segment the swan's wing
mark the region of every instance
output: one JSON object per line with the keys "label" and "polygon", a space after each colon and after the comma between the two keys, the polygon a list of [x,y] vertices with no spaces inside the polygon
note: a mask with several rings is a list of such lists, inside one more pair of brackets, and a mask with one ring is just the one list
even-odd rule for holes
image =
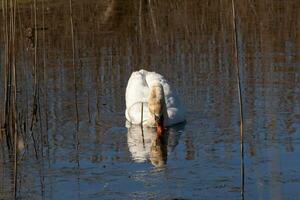
{"label": "swan's wing", "polygon": [[145,94],[146,96],[148,92],[149,94],[149,89],[145,80],[144,76],[138,72],[133,72],[130,78],[129,78],[126,90],[126,106],[127,108],[137,102],[141,102],[145,101]]}
{"label": "swan's wing", "polygon": [[[145,79],[145,75],[143,73],[137,72],[133,72],[129,80],[127,85],[125,99],[126,97],[126,112],[125,110],[126,119],[130,122],[134,124],[140,124],[142,116],[143,116],[143,122],[144,121],[148,120],[149,115],[149,111],[147,102],[149,93],[149,88]],[[142,109],[143,111],[143,115],[142,114]]]}

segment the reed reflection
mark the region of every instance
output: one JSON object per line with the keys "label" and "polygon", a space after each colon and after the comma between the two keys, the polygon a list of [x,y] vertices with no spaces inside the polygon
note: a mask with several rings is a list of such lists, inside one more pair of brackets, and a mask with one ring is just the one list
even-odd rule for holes
{"label": "reed reflection", "polygon": [[143,126],[135,125],[131,125],[127,123],[126,126],[128,128],[127,139],[127,144],[133,160],[138,163],[141,163],[149,161],[156,167],[164,167],[167,163],[167,159],[168,155],[172,153],[179,142],[179,139],[185,128],[185,123],[181,123],[171,127],[167,128],[162,137],[157,137],[156,129],[152,127]]}

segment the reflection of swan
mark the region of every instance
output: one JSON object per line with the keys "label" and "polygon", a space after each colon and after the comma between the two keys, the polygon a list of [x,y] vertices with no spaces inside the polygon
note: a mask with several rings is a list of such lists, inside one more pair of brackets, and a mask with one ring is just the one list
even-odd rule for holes
{"label": "reflection of swan", "polygon": [[178,143],[179,138],[182,133],[184,129],[185,123],[180,123],[180,124],[168,128],[165,133],[162,137],[157,137],[156,130],[152,127],[133,125],[127,124],[128,130],[127,139],[128,147],[134,161],[137,162],[145,162],[150,160],[152,164],[158,167],[166,164],[167,159],[167,155],[170,154]]}
{"label": "reflection of swan", "polygon": [[133,160],[137,162],[144,162],[148,159],[151,146],[151,142],[156,139],[156,134],[154,129],[150,127],[142,127],[137,125],[133,125],[128,127],[127,141],[129,150],[131,153]]}
{"label": "reflection of swan", "polygon": [[156,137],[156,139],[152,141],[151,146],[150,153],[150,157],[149,157],[152,164],[157,167],[161,167],[165,165],[167,161],[167,151],[168,139],[166,134],[165,133],[163,137]]}
{"label": "reflection of swan", "polygon": [[163,76],[157,73],[153,72],[149,72],[145,70],[141,70],[139,71],[133,72],[128,82],[126,90],[126,113],[125,111],[126,119],[132,124],[141,124],[151,126],[155,126],[159,127],[159,125],[165,126],[170,126],[176,124],[185,120],[185,110],[178,97],[177,94],[170,86]]}

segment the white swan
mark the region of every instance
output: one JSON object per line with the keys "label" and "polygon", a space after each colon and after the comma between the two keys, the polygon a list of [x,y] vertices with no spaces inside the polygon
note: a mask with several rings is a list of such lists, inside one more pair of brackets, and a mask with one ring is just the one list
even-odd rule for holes
{"label": "white swan", "polygon": [[185,109],[180,101],[176,91],[171,88],[169,84],[163,76],[159,74],[154,72],[150,72],[142,69],[143,70],[137,71],[132,73],[130,78],[129,78],[126,90],[126,112],[125,110],[126,119],[132,124],[141,124],[149,126],[165,127],[169,126],[185,121]]}

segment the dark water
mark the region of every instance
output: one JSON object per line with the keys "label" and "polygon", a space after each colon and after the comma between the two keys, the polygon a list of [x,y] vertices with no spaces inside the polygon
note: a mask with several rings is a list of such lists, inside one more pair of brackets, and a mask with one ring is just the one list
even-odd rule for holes
{"label": "dark water", "polygon": [[[86,1],[73,1],[73,14],[75,45],[76,91],[74,87],[74,71],[72,67],[72,39],[69,10],[69,1],[57,1],[45,2],[43,10],[42,0],[37,2],[37,44],[34,39],[34,4],[30,1],[19,2],[16,17],[16,49],[18,88],[17,92],[18,114],[21,121],[16,191],[18,199],[239,199],[241,190],[240,159],[239,106],[235,68],[233,62],[233,39],[231,1],[144,1],[109,0],[101,2],[90,0]],[[239,63],[241,73],[242,95],[244,101],[245,153],[245,199],[297,199],[300,194],[300,100],[300,26],[299,1],[243,0],[236,4]],[[153,144],[152,129],[142,130],[138,127],[126,128],[125,123],[125,89],[130,73],[141,68],[158,72],[166,77],[178,92],[187,108],[187,123],[170,128],[164,142]],[[11,199],[14,192],[14,160],[9,156],[4,137],[1,137],[0,171],[0,199]],[[0,111],[4,112],[4,78],[5,32],[4,20],[1,20]],[[39,91],[37,120],[31,121],[34,107],[34,79],[36,75]],[[37,45],[37,75],[34,71],[34,49]],[[79,123],[76,131],[76,95],[77,99]],[[2,113],[0,120],[2,126],[4,121]],[[43,25],[43,12],[45,20]]]}

